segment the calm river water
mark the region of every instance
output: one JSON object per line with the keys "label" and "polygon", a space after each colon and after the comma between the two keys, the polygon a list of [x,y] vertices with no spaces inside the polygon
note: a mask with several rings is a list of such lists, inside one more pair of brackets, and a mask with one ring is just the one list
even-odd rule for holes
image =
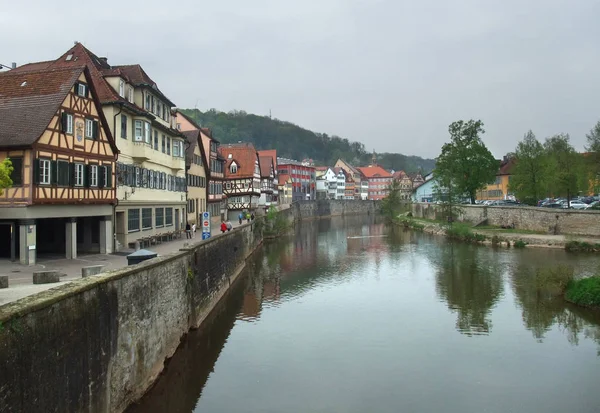
{"label": "calm river water", "polygon": [[535,288],[530,280],[534,271],[574,266],[576,274],[600,273],[600,258],[592,255],[569,255],[562,251],[537,249],[511,250],[451,243],[443,238],[412,232],[390,233],[385,226],[374,222],[372,217],[353,217],[299,223],[295,235],[264,247],[253,258],[243,278],[204,329],[192,332],[169,363],[158,383],[130,413],[179,412],[225,413],[400,412],[525,412],[600,412],[600,314],[568,305]]}

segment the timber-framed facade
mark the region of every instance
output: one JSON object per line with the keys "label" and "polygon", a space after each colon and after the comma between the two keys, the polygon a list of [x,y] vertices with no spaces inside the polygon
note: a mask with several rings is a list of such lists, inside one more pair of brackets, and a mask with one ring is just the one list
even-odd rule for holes
{"label": "timber-framed facade", "polygon": [[0,75],[0,135],[0,159],[9,158],[14,166],[11,175],[12,187],[5,189],[0,199],[0,247],[7,257],[31,265],[35,264],[39,255],[50,255],[56,257],[76,258],[81,253],[112,253],[112,233],[111,220],[116,197],[114,171],[118,152],[104,116],[88,69],[80,65],[70,68],[27,70],[14,70]]}
{"label": "timber-framed facade", "polygon": [[261,193],[261,175],[259,158],[255,148],[251,143],[242,143],[240,144],[229,144],[220,146],[220,154],[226,160],[225,169],[225,183],[224,192],[227,197],[227,217],[231,220],[236,220],[240,212],[253,212],[259,205],[259,201]]}

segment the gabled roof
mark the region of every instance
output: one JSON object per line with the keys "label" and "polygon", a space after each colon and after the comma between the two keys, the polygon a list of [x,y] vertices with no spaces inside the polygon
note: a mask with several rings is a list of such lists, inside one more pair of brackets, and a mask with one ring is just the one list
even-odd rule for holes
{"label": "gabled roof", "polygon": [[269,156],[272,158],[273,162],[273,166],[275,171],[277,170],[277,153],[276,149],[272,149],[268,150],[263,150],[257,151],[259,156],[260,157],[265,156]]}
{"label": "gabled roof", "polygon": [[405,171],[399,170],[401,171],[397,171],[391,176],[396,180],[400,180],[406,178],[412,179],[409,175],[404,172]]}
{"label": "gabled roof", "polygon": [[341,172],[346,176],[347,174],[342,167],[334,167],[330,169],[337,175]]}
{"label": "gabled roof", "polygon": [[119,74],[126,78],[129,82],[135,86],[142,87],[147,87],[153,90],[157,94],[171,106],[176,106],[173,102],[168,99],[158,88],[157,84],[151,79],[139,64],[134,64],[132,65],[123,65],[113,66],[112,69],[118,71]]}
{"label": "gabled roof", "polygon": [[516,163],[516,159],[514,157],[510,157],[502,160],[497,175],[511,175],[513,169]]}
{"label": "gabled roof", "polygon": [[259,162],[261,174],[261,178],[269,178],[271,174],[272,162],[272,158],[269,156],[260,156],[260,153],[259,156]]}
{"label": "gabled roof", "polygon": [[[227,144],[219,146],[219,152],[226,162],[225,165],[225,177],[229,179],[244,178],[250,178],[254,176],[254,171],[255,163],[257,160],[257,153],[255,148],[252,143],[240,143],[238,144]],[[229,168],[233,160],[237,165],[237,172],[233,175]]]}
{"label": "gabled roof", "polygon": [[204,149],[204,147],[201,143],[200,130],[194,130],[182,132],[182,135],[185,136],[187,142],[186,149],[186,167],[188,167],[192,164],[194,152],[197,146],[199,147],[206,176],[209,177],[210,175],[210,169],[208,166],[207,158]]}
{"label": "gabled roof", "polygon": [[360,173],[356,168],[349,163],[345,161],[346,160],[340,158],[339,161],[340,161],[345,165],[346,165],[349,170],[349,171],[346,172],[349,172],[353,174],[359,175]]}
{"label": "gabled roof", "polygon": [[316,166],[315,169],[315,171],[319,171],[320,172],[322,171],[326,171],[330,168],[326,166]]}
{"label": "gabled roof", "polygon": [[215,142],[220,143],[220,141],[214,137],[211,129],[203,127],[199,128],[202,132],[204,134]]}
{"label": "gabled roof", "polygon": [[388,178],[392,176],[390,173],[379,166],[375,165],[370,165],[372,166],[364,167],[359,167],[357,168],[367,179],[381,177],[384,178]]}
{"label": "gabled roof", "polygon": [[283,185],[289,181],[290,179],[290,175],[288,174],[282,174],[278,176],[278,181],[279,185]]}

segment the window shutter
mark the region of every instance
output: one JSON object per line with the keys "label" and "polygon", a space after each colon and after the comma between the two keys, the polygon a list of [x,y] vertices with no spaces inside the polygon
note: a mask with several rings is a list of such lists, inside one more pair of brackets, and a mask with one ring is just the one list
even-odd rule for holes
{"label": "window shutter", "polygon": [[62,112],[61,117],[61,131],[64,133],[66,133],[67,129],[68,121],[66,112]]}
{"label": "window shutter", "polygon": [[107,165],[106,167],[105,165],[106,173],[106,178],[105,187],[107,188],[111,188],[112,186],[112,165]]}
{"label": "window shutter", "polygon": [[104,166],[98,166],[97,170],[98,175],[97,180],[99,189],[100,188],[104,188],[105,186],[105,173],[106,167]]}
{"label": "window shutter", "polygon": [[74,94],[77,95],[78,95],[79,86],[79,82],[76,82],[74,85]]}
{"label": "window shutter", "polygon": [[89,94],[90,96],[89,85],[85,85],[85,96],[86,98],[90,97]]}
{"label": "window shutter", "polygon": [[53,160],[51,160],[50,163],[50,183],[54,185],[56,185],[58,182],[58,176],[57,165],[57,161]]}
{"label": "window shutter", "polygon": [[40,161],[39,159],[35,159],[34,162],[33,167],[34,165],[33,171],[33,175],[35,185],[40,183]]}
{"label": "window shutter", "polygon": [[98,139],[98,121],[93,121],[92,128],[92,138],[96,140]]}
{"label": "window shutter", "polygon": [[91,167],[91,165],[84,165],[83,172],[83,186],[85,187],[89,187],[89,179]]}
{"label": "window shutter", "polygon": [[75,164],[73,163],[69,163],[69,176],[68,185],[73,187],[74,186],[75,186],[76,179],[75,172]]}

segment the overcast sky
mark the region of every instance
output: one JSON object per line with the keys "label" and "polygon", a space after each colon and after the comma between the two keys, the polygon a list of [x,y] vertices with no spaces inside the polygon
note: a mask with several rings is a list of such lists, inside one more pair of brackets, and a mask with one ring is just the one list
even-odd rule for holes
{"label": "overcast sky", "polygon": [[313,130],[363,142],[369,150],[397,152],[435,158],[448,136],[447,125],[456,119],[482,119],[485,125],[484,141],[497,158],[512,149],[529,128],[541,139],[559,132],[569,133],[576,149],[583,150],[585,135],[600,118],[600,2],[596,0],[301,0],[144,1],[134,2],[34,1],[20,2],[0,0],[0,63],[8,65],[58,58],[77,40],[99,56],[107,56],[111,65],[140,63],[164,93],[180,107],[215,108],[225,111],[237,109],[265,116],[271,108],[273,116]]}

